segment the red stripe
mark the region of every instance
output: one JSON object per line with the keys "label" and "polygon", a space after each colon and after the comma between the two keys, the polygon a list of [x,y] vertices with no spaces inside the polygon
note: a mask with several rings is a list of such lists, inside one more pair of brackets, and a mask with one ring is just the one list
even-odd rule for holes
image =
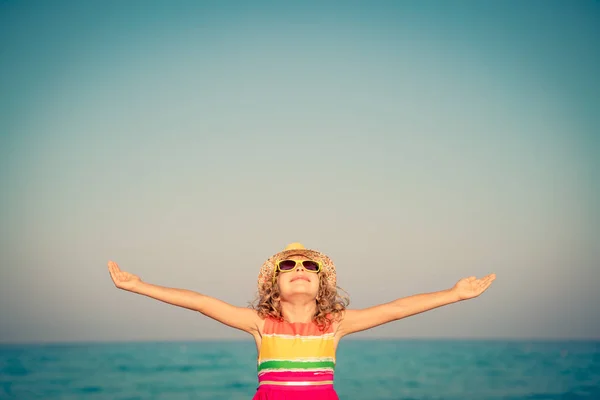
{"label": "red stripe", "polygon": [[321,331],[317,324],[313,322],[307,323],[290,323],[283,321],[278,321],[269,317],[265,320],[264,333],[267,334],[298,335],[305,336],[319,336],[325,333],[333,333],[333,325],[332,323],[326,331]]}

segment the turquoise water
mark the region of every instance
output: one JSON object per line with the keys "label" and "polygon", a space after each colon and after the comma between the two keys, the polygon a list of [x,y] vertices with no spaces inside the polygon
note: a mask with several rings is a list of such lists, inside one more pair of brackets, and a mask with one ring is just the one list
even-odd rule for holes
{"label": "turquoise water", "polygon": [[[349,340],[340,344],[336,372],[336,389],[341,399],[389,400],[394,399],[445,399],[449,400],[490,399],[600,399],[600,342],[451,341],[403,340]],[[205,341],[197,342],[34,345],[0,345],[0,399],[111,399],[212,399],[251,399],[256,387],[256,349],[250,341]]]}

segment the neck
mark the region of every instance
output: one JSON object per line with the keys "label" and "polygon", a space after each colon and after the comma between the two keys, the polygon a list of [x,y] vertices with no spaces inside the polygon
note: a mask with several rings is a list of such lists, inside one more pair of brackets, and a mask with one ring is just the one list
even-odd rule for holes
{"label": "neck", "polygon": [[281,304],[282,315],[286,321],[291,322],[306,323],[311,322],[314,315],[316,311],[316,305],[314,299],[309,301],[303,302],[293,301],[295,302],[286,301],[282,300],[280,304]]}

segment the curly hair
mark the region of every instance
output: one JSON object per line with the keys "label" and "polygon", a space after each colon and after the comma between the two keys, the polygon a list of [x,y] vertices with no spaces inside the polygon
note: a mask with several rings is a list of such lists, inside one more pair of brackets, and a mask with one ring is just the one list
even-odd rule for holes
{"label": "curly hair", "polygon": [[[326,331],[331,325],[335,321],[341,320],[343,313],[349,304],[349,297],[338,294],[338,289],[343,290],[343,289],[329,285],[323,274],[319,274],[319,288],[316,300],[316,311],[313,316],[313,320],[322,331]],[[254,302],[251,306],[258,314],[262,318],[272,318],[282,321],[283,317],[281,307],[279,286],[272,281],[268,281],[261,284],[259,288],[259,294]]]}

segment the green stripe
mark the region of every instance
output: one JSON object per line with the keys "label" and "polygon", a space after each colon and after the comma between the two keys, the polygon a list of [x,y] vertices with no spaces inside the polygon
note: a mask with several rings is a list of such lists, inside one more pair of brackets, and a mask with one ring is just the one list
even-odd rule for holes
{"label": "green stripe", "polygon": [[312,361],[308,362],[298,361],[266,361],[261,363],[258,367],[258,372],[267,369],[316,369],[329,368],[333,369],[335,367],[335,363],[331,361]]}

